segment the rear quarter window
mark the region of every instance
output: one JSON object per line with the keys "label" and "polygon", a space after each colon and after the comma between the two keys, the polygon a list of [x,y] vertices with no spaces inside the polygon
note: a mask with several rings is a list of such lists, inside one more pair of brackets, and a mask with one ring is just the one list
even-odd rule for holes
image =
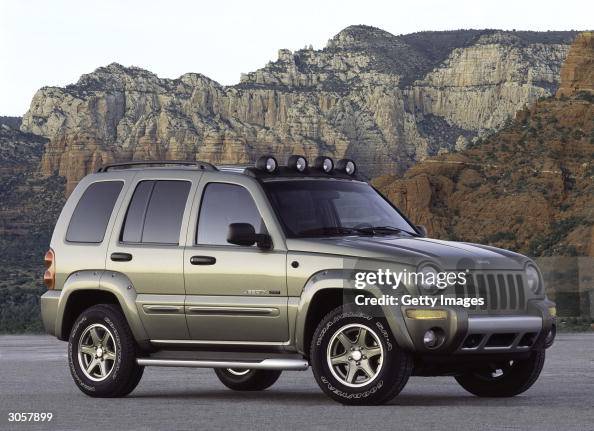
{"label": "rear quarter window", "polygon": [[123,181],[104,181],[91,184],[84,192],[76,206],[69,223],[66,235],[66,241],[80,243],[100,243],[103,241],[109,220],[114,208],[115,203],[123,187]]}

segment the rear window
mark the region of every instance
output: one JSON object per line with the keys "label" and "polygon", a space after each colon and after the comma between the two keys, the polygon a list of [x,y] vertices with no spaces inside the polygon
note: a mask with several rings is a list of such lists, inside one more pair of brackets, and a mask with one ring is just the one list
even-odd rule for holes
{"label": "rear window", "polygon": [[141,181],[137,186],[129,206],[120,238],[122,242],[136,243],[178,244],[183,215],[191,184],[187,181],[151,181]]}
{"label": "rear window", "polygon": [[75,209],[69,224],[66,235],[67,242],[93,243],[100,243],[103,241],[108,223],[116,201],[123,187],[123,182],[119,181],[105,181],[91,184],[84,192]]}

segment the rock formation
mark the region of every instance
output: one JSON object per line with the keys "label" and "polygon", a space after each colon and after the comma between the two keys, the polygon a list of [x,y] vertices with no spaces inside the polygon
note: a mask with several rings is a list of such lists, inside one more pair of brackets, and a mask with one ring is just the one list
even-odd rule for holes
{"label": "rock formation", "polygon": [[594,59],[591,54],[594,49],[594,32],[584,32],[577,37],[572,47],[572,54],[564,64],[561,70],[561,85],[557,93],[558,96],[570,96],[581,92],[594,93]]}
{"label": "rock formation", "polygon": [[558,96],[540,100],[518,112],[514,120],[498,132],[458,153],[431,157],[413,166],[402,176],[381,176],[374,183],[407,214],[417,223],[426,225],[432,236],[490,244],[537,256],[594,256],[594,94],[585,90],[592,89],[594,68],[594,47],[591,34],[583,34],[577,38],[562,69],[562,80]]}
{"label": "rock formation", "polygon": [[363,172],[369,176],[385,173],[400,173],[416,162],[429,156],[464,148],[479,136],[500,127],[520,109],[540,98],[554,94],[558,85],[560,68],[575,32],[505,32],[492,30],[476,31],[428,32],[397,36],[372,27],[354,26],[341,31],[321,50],[306,49],[297,51],[280,50],[277,60],[254,72],[243,74],[238,85],[225,87],[200,74],[186,74],[177,79],[161,79],[146,70],[112,64],[82,76],[77,83],[64,88],[46,87],[37,91],[20,129],[49,139],[41,163],[41,172],[45,175],[56,173],[66,178],[69,191],[82,176],[108,161],[136,159],[201,159],[218,163],[250,163],[259,155],[270,152],[283,159],[290,154],[348,156],[358,160]]}

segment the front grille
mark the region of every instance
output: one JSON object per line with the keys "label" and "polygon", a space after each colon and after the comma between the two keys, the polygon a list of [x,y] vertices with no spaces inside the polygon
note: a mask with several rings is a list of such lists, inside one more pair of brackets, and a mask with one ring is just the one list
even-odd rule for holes
{"label": "front grille", "polygon": [[455,287],[455,298],[484,298],[484,305],[480,306],[469,307],[468,311],[480,312],[499,311],[497,312],[508,311],[523,310],[526,306],[526,298],[523,279],[523,274],[516,272],[496,272],[473,272],[467,277],[467,281],[465,285],[457,284]]}

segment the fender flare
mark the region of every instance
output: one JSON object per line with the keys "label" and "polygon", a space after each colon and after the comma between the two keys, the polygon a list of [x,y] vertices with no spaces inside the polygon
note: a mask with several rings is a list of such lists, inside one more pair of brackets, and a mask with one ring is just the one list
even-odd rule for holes
{"label": "fender flare", "polygon": [[[347,291],[351,294],[370,294],[377,297],[382,295],[381,291],[374,289],[357,289],[350,280],[352,280],[352,270],[348,269],[329,269],[315,272],[307,281],[302,291],[299,301],[295,327],[295,337],[294,335],[296,349],[299,353],[304,354],[306,350],[305,341],[305,330],[309,309],[316,294],[324,290],[331,289],[335,289]],[[414,345],[406,327],[403,315],[399,307],[381,306],[381,310],[388,323],[391,330],[399,346],[407,350],[414,350]]]}
{"label": "fender flare", "polygon": [[69,298],[72,293],[87,290],[97,290],[107,292],[113,294],[117,300],[122,310],[135,339],[139,344],[143,344],[149,339],[145,330],[142,324],[136,305],[136,300],[137,294],[132,283],[127,276],[121,273],[107,270],[82,270],[70,274],[64,284],[59,301],[55,326],[55,332],[58,338],[63,339],[62,328],[63,327],[64,315]]}

